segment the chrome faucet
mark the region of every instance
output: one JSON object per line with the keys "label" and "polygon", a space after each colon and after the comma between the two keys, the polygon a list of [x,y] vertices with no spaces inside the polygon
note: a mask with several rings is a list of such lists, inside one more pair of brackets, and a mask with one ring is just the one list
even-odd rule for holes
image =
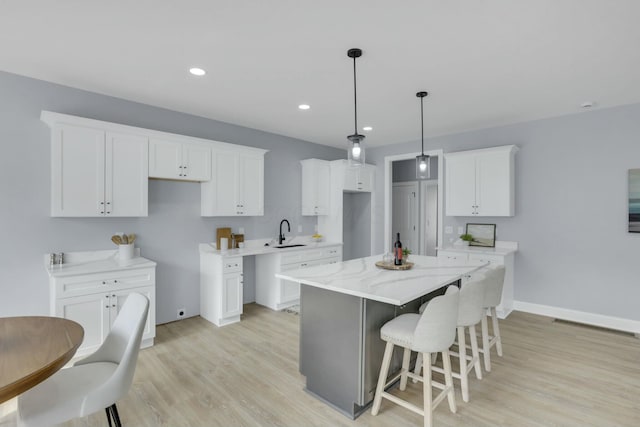
{"label": "chrome faucet", "polygon": [[282,231],[282,227],[283,223],[287,222],[287,228],[289,233],[290,231],[290,224],[288,220],[287,219],[283,219],[280,224],[279,231],[279,236],[278,240],[280,245],[282,245],[282,244],[285,239],[285,238]]}

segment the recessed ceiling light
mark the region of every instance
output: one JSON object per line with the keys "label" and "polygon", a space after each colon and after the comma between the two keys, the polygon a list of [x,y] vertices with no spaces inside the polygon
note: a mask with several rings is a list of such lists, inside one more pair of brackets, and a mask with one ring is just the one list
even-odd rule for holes
{"label": "recessed ceiling light", "polygon": [[301,104],[297,107],[301,110],[306,110],[310,109],[310,106],[306,104]]}
{"label": "recessed ceiling light", "polygon": [[203,69],[195,67],[191,68],[190,68],[189,72],[193,75],[198,76],[204,76],[206,73],[207,72]]}
{"label": "recessed ceiling light", "polygon": [[364,132],[365,131],[371,131],[374,129],[370,126],[366,126],[362,128]]}
{"label": "recessed ceiling light", "polygon": [[595,106],[595,102],[591,101],[587,101],[587,102],[582,103],[580,107],[584,109],[588,109],[593,107]]}

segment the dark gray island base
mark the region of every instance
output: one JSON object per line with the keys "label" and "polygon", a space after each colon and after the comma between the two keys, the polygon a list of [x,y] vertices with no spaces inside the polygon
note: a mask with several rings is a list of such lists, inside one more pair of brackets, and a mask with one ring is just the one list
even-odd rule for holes
{"label": "dark gray island base", "polygon": [[[276,278],[300,283],[300,371],[306,378],[306,390],[352,419],[356,418],[373,400],[385,344],[380,338],[380,329],[388,321],[403,313],[417,313],[421,303],[442,292],[447,285],[457,283],[488,263],[481,261],[472,261],[412,255],[413,269],[399,271],[383,270],[374,265],[382,256],[374,256],[346,261],[339,263],[277,273]],[[401,369],[402,357],[399,350],[392,360],[389,373],[393,375]]]}
{"label": "dark gray island base", "polygon": [[[402,307],[306,285],[302,283],[300,305],[300,373],[306,377],[306,391],[317,397],[352,419],[364,412],[373,399],[385,346],[385,342],[380,339],[380,329],[388,321],[401,314],[417,312],[420,304],[441,292],[437,291],[403,305]],[[389,372],[391,376],[400,370],[402,362],[401,352],[395,352]]]}

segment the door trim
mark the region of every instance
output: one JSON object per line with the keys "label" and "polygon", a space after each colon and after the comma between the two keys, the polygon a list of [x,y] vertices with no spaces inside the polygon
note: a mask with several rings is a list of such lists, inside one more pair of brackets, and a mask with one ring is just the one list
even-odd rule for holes
{"label": "door trim", "polygon": [[[417,152],[389,156],[385,156],[384,161],[385,174],[384,181],[384,253],[391,247],[391,208],[392,182],[392,161],[412,159],[421,154]],[[426,151],[425,154],[432,156],[438,156],[438,245],[441,245],[443,241],[443,178],[444,166],[443,149]]]}

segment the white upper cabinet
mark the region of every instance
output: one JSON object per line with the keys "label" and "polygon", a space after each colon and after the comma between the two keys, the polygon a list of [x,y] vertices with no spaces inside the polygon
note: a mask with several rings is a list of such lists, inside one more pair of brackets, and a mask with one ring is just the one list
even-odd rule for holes
{"label": "white upper cabinet", "polygon": [[267,150],[253,149],[246,149],[230,151],[213,149],[212,158],[213,171],[211,181],[201,183],[201,216],[264,216],[264,156]]}
{"label": "white upper cabinet", "polygon": [[514,202],[514,156],[518,149],[515,145],[510,145],[485,149],[445,154],[446,170],[445,192],[446,202],[446,216],[511,216],[515,215]]}
{"label": "white upper cabinet", "polygon": [[345,167],[344,191],[363,192],[371,192],[373,189],[373,178],[375,169],[372,165],[354,166],[349,166],[348,163]]}
{"label": "white upper cabinet", "polygon": [[330,193],[331,180],[330,171],[330,162],[317,159],[307,159],[301,161],[302,167],[302,215],[329,215]]}
{"label": "white upper cabinet", "polygon": [[204,144],[166,140],[155,138],[151,138],[149,144],[149,177],[190,181],[207,181],[211,179],[211,147]]}
{"label": "white upper cabinet", "polygon": [[51,216],[70,217],[118,216],[123,217],[147,216],[148,208],[148,141],[146,137],[104,131],[104,130],[66,124],[56,124],[52,126],[51,203]]}

